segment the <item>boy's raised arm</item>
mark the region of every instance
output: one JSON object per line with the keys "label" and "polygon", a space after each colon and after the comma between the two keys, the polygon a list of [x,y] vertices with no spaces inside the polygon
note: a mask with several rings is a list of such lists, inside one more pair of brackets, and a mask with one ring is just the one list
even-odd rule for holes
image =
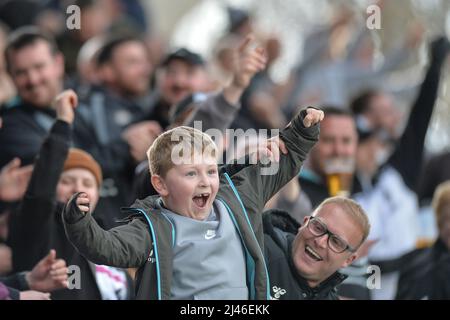
{"label": "boy's raised arm", "polygon": [[253,177],[249,179],[254,186],[256,196],[259,198],[258,202],[263,207],[268,200],[294,177],[298,174],[303,163],[311,149],[318,140],[319,134],[319,123],[323,120],[324,116],[323,111],[310,107],[308,107],[295,116],[289,124],[280,132],[279,137],[283,142],[287,150],[287,154],[283,152],[279,154],[279,162],[275,161],[270,161],[267,165],[263,165],[264,161],[255,166],[256,170],[252,170]]}
{"label": "boy's raised arm", "polygon": [[82,193],[78,193],[73,195],[64,209],[63,216],[63,221],[67,237],[80,253],[88,260],[94,263],[112,266],[122,268],[136,268],[144,264],[151,249],[152,241],[145,222],[139,219],[135,219],[131,222],[125,225],[114,228],[108,231],[102,229],[96,222],[89,211],[89,200],[86,194]]}

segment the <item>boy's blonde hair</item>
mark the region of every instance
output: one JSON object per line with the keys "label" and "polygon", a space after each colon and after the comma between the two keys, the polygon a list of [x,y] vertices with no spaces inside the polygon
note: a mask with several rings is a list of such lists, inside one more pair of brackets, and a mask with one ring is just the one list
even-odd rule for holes
{"label": "boy's blonde hair", "polygon": [[448,180],[438,185],[434,194],[432,202],[432,206],[435,212],[436,218],[436,220],[438,224],[444,208],[445,206],[450,205],[450,180]]}
{"label": "boy's blonde hair", "polygon": [[369,234],[370,230],[370,224],[366,213],[363,209],[358,203],[351,199],[345,197],[337,196],[328,198],[321,203],[314,211],[313,216],[322,209],[325,205],[332,204],[338,205],[341,209],[351,217],[358,225],[363,233],[363,237],[358,247],[366,240]]}
{"label": "boy's blonde hair", "polygon": [[212,157],[216,159],[217,155],[217,147],[211,137],[199,130],[185,126],[180,126],[167,131],[160,135],[153,143],[147,152],[148,161],[151,175],[158,175],[164,177],[168,171],[176,165],[183,164],[193,163],[193,159],[198,155],[205,157]]}

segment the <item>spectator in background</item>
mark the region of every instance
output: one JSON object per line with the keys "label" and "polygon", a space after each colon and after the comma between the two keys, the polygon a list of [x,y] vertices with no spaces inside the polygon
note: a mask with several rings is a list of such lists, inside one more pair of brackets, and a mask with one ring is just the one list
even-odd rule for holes
{"label": "spectator in background", "polygon": [[367,128],[367,130],[383,130],[387,132],[392,139],[397,139],[400,137],[401,121],[402,116],[398,109],[395,107],[393,98],[388,94],[381,91],[373,90],[368,90],[358,95],[351,103],[350,108],[354,114],[359,127],[363,128]]}
{"label": "spectator in background", "polygon": [[39,1],[29,0],[23,0],[19,1],[15,0],[4,0],[0,5],[0,20],[8,26],[11,30],[15,30],[21,27],[35,23],[35,19],[42,10],[43,9],[42,5]]}
{"label": "spectator in background", "polygon": [[63,259],[56,259],[56,250],[50,250],[49,254],[40,260],[33,268],[30,272],[24,272],[12,275],[6,278],[0,278],[0,300],[49,300],[50,296],[49,292],[63,288],[68,286],[67,278],[68,279],[66,263]]}
{"label": "spectator in background", "polygon": [[[412,106],[405,130],[394,144],[390,142],[392,132],[382,135],[378,129],[359,127],[361,135],[372,130],[371,138],[359,144],[359,155],[357,165],[357,172],[353,190],[356,199],[367,212],[373,228],[369,238],[377,241],[369,252],[369,258],[373,264],[380,266],[382,273],[381,283],[382,289],[373,292],[375,298],[388,299],[393,299],[395,295],[399,269],[403,263],[402,256],[416,247],[419,236],[419,216],[418,199],[415,190],[422,165],[425,137],[438,93],[441,70],[450,49],[450,44],[446,38],[441,37],[432,42],[430,49],[430,62],[418,95]],[[387,130],[391,128],[386,121],[372,124],[376,127]],[[362,116],[370,112],[370,107],[362,109]],[[372,172],[367,171],[367,164],[372,163]],[[395,111],[392,116],[397,117]]]}
{"label": "spectator in background", "polygon": [[313,90],[301,96],[302,84],[307,81],[308,75],[312,73],[314,69],[318,69],[324,64],[327,59],[326,51],[329,51],[329,42],[332,35],[338,30],[346,27],[353,19],[353,13],[347,9],[337,11],[337,13],[329,24],[314,31],[307,35],[304,41],[302,61],[296,66],[292,70],[289,81],[291,87],[285,99],[283,108],[287,114],[295,113],[300,97],[306,104],[315,104],[321,98],[318,90]]}
{"label": "spectator in background", "polygon": [[14,83],[20,98],[16,105],[2,112],[2,128],[0,132],[0,168],[15,157],[19,157],[24,165],[32,163],[37,152],[55,117],[55,113],[51,106],[52,101],[63,88],[64,58],[57,48],[55,43],[51,37],[41,32],[36,27],[22,27],[9,35],[5,51],[7,69]]}
{"label": "spectator in background", "polygon": [[356,154],[358,137],[355,121],[351,113],[334,107],[326,107],[322,109],[325,114],[325,118],[321,125],[321,134],[318,142],[311,152],[305,166],[300,173],[299,180],[303,190],[308,196],[314,208],[319,205],[322,201],[332,195],[329,192],[327,185],[327,162],[334,160],[341,160],[345,162],[354,162]]}
{"label": "spectator in background", "polygon": [[435,300],[450,299],[450,180],[440,184],[437,188],[433,198],[433,207],[436,217],[438,231],[438,238],[431,248],[419,249],[405,256],[403,265],[401,269],[396,299],[426,299]]}
{"label": "spectator in background", "polygon": [[77,97],[73,91],[65,91],[55,100],[57,120],[51,128],[49,136],[45,139],[36,161],[32,176],[23,200],[19,209],[11,215],[11,225],[8,242],[13,250],[13,266],[15,271],[27,270],[37,262],[42,254],[51,248],[55,248],[58,253],[70,265],[77,265],[80,269],[80,288],[72,290],[61,290],[53,293],[53,299],[88,299],[123,300],[132,297],[131,280],[125,271],[105,266],[94,265],[79,254],[67,239],[62,225],[61,214],[64,205],[74,193],[82,191],[89,195],[92,200],[90,209],[95,210],[99,197],[99,191],[102,181],[102,174],[100,166],[90,155],[80,149],[69,149],[71,142],[71,128],[75,115],[74,109],[77,104]]}
{"label": "spectator in background", "polygon": [[426,206],[430,204],[433,195],[438,185],[447,180],[450,180],[450,152],[444,152],[444,153],[437,155],[430,158],[425,165],[422,171],[420,179],[419,178],[418,193],[419,199],[421,204]]}
{"label": "spectator in background", "polygon": [[[42,33],[34,27],[23,27],[9,34],[5,47],[5,52],[6,68],[17,89],[20,99],[14,102],[13,106],[3,106],[1,111],[0,148],[0,168],[2,168],[0,175],[0,212],[2,224],[2,238],[7,236],[8,232],[7,222],[10,214],[14,207],[14,203],[22,199],[31,171],[31,166],[20,168],[21,164],[31,164],[49,128],[48,124],[53,121],[54,113],[51,109],[51,102],[62,87],[63,63],[63,57],[57,50],[52,38]],[[7,270],[10,263],[10,248],[2,244],[0,250],[3,271]]]}
{"label": "spectator in background", "polygon": [[88,96],[93,87],[100,85],[100,81],[97,68],[97,56],[99,51],[105,44],[106,40],[104,36],[98,36],[90,39],[83,44],[78,54],[76,63],[77,71],[68,81],[71,83],[68,86],[73,88],[78,94],[81,100],[87,95]]}
{"label": "spectator in background", "polygon": [[281,91],[278,85],[274,83],[269,73],[272,66],[279,56],[281,49],[281,43],[279,39],[276,35],[267,35],[260,32],[254,28],[251,16],[246,11],[228,6],[227,11],[229,23],[228,32],[216,42],[214,53],[214,60],[210,67],[213,79],[219,87],[228,85],[232,77],[234,71],[236,60],[234,53],[234,49],[239,42],[250,34],[254,36],[258,45],[264,48],[267,59],[267,67],[253,77],[251,82],[243,94],[241,100],[242,107],[231,126],[233,128],[246,130],[249,129],[279,129],[285,126],[286,119],[281,109],[281,105],[282,95],[277,91]]}
{"label": "spectator in background", "polygon": [[242,39],[234,35],[224,35],[215,45],[213,51],[212,58],[210,62],[207,67],[208,71],[211,75],[213,84],[215,87],[220,88],[228,85],[232,78],[235,66],[234,64],[235,60],[235,49],[239,44]]}
{"label": "spectator in background", "polygon": [[[423,28],[419,24],[413,25],[404,33],[408,34],[398,42],[397,47],[385,55],[382,65],[374,67],[375,49],[375,44],[370,31],[363,23],[355,23],[351,13],[346,10],[338,14],[334,22],[325,30],[321,30],[306,40],[304,45],[305,59],[303,63],[296,72],[296,80],[289,98],[288,109],[292,110],[295,106],[307,104],[329,104],[344,108],[349,104],[351,97],[364,88],[378,85],[383,82],[387,74],[403,63],[421,42],[423,37]],[[357,30],[355,34],[351,35],[353,30]]]}
{"label": "spectator in background", "polygon": [[235,49],[241,41],[251,34],[253,34],[253,29],[251,17],[249,15],[246,11],[232,7],[226,7],[226,15],[228,19],[228,27],[227,31],[216,43],[214,47],[213,60],[208,66],[213,77],[216,86],[220,88],[228,85],[232,78],[235,66]]}
{"label": "spectator in background", "polygon": [[[73,76],[76,71],[76,62],[79,51],[83,44],[90,39],[97,36],[106,35],[111,32],[113,34],[120,34],[134,32],[136,30],[132,24],[131,20],[125,18],[125,14],[122,9],[121,1],[117,0],[76,0],[72,3],[80,8],[80,28],[72,30],[65,28],[63,33],[57,37],[57,41],[58,45],[66,59],[66,72],[69,76]],[[65,12],[66,7],[60,8]]]}
{"label": "spectator in background", "polygon": [[[11,100],[15,97],[16,91],[12,81],[6,69],[6,65],[5,58],[2,53],[0,56],[0,113],[2,112],[1,109],[4,108],[3,104],[7,104],[12,102]],[[0,52],[3,53],[6,45],[7,34],[8,30],[7,27],[0,22]]]}
{"label": "spectator in background", "polygon": [[250,128],[259,129],[278,129],[283,127],[286,123],[286,118],[282,110],[279,101],[281,101],[280,86],[273,81],[269,73],[272,66],[279,56],[281,48],[280,40],[275,36],[260,39],[261,44],[265,49],[267,57],[267,68],[256,74],[249,86],[244,93],[241,100],[242,107],[235,121],[232,125],[233,128],[241,128],[245,130]]}
{"label": "spectator in background", "polygon": [[133,36],[123,36],[119,35],[110,37],[99,50],[97,56],[97,67],[100,79],[103,85],[112,93],[122,98],[136,99],[146,95],[150,88],[150,77],[153,70],[145,44],[141,39]]}
{"label": "spectator in background", "polygon": [[160,67],[156,72],[156,90],[153,97],[153,108],[149,118],[156,120],[162,128],[166,128],[170,124],[169,119],[170,108],[174,105],[180,102],[194,92],[204,92],[204,88],[207,87],[207,79],[204,59],[198,54],[191,51],[185,48],[179,48],[167,55],[164,59]]}
{"label": "spectator in background", "polygon": [[96,54],[95,74],[99,84],[91,86],[90,92],[82,97],[75,125],[75,145],[80,148],[89,152],[100,164],[104,173],[104,182],[98,209],[99,217],[107,228],[114,226],[118,216],[112,215],[118,211],[113,209],[127,205],[131,194],[131,185],[135,166],[145,158],[145,152],[162,129],[156,121],[143,121],[149,117],[150,107],[149,95],[152,67],[145,44],[138,38],[131,36],[112,36],[106,40]]}
{"label": "spectator in background", "polygon": [[9,218],[12,212],[25,193],[33,169],[31,165],[20,167],[21,163],[19,158],[15,158],[1,169],[0,174],[0,276],[12,272],[12,252],[10,247],[5,244],[8,237],[9,229]]}

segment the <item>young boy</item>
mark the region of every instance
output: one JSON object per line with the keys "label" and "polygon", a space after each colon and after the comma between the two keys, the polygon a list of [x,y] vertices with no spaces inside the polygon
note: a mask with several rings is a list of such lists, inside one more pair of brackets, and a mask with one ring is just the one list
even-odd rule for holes
{"label": "young boy", "polygon": [[78,193],[73,196],[66,206],[63,218],[68,238],[86,258],[94,263],[126,268],[139,268],[136,278],[136,299],[270,299],[268,274],[262,251],[263,239],[261,213],[266,202],[283,186],[297,175],[307,154],[317,140],[319,132],[319,123],[323,118],[323,112],[310,107],[297,115],[279,135],[289,153],[281,155],[277,173],[262,175],[264,167],[261,163],[245,166],[239,169],[219,174],[215,155],[216,147],[209,136],[197,130],[186,127],[179,127],[166,132],[157,138],[148,153],[152,184],[159,194],[136,201],[129,209],[128,224],[106,231],[97,225],[89,212],[89,199],[86,194]]}

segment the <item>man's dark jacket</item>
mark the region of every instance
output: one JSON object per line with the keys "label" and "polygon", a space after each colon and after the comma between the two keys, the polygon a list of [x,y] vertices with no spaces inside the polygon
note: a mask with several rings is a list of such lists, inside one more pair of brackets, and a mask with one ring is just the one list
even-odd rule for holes
{"label": "man's dark jacket", "polygon": [[266,262],[269,271],[271,299],[278,300],[337,300],[336,287],[347,277],[337,272],[314,288],[310,287],[304,278],[299,275],[292,260],[292,245],[300,224],[286,212],[274,209],[267,211],[263,215],[264,241]]}
{"label": "man's dark jacket", "polygon": [[450,299],[450,251],[441,240],[437,240],[432,247],[424,249],[418,249],[404,256],[403,259],[404,264],[400,272],[396,299],[407,300],[429,299],[430,300],[446,300]]}

